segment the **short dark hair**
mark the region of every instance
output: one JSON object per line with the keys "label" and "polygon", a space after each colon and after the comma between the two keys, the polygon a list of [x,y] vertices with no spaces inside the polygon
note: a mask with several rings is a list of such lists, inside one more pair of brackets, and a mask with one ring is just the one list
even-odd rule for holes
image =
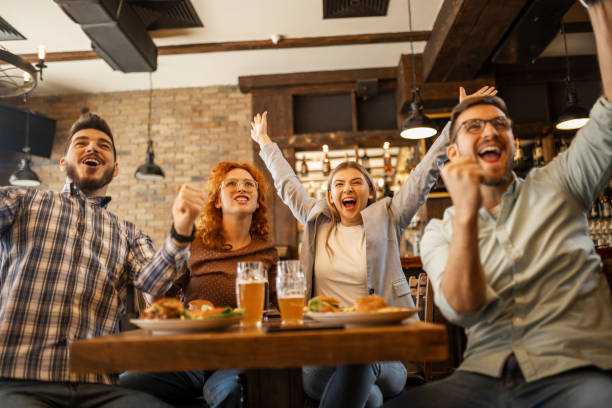
{"label": "short dark hair", "polygon": [[509,113],[506,104],[500,97],[494,96],[481,96],[479,97],[471,97],[466,99],[462,102],[455,106],[451,113],[450,143],[454,143],[456,139],[457,124],[456,121],[460,114],[467,110],[468,108],[479,105],[491,105],[496,107],[499,109],[509,118]]}
{"label": "short dark hair", "polygon": [[70,146],[73,135],[83,129],[95,129],[100,131],[106,134],[111,139],[114,156],[115,161],[116,159],[116,149],[113,136],[109,126],[105,120],[99,116],[90,112],[88,112],[81,115],[73,124],[70,129],[70,136],[67,141],[65,148],[64,154],[66,154]]}

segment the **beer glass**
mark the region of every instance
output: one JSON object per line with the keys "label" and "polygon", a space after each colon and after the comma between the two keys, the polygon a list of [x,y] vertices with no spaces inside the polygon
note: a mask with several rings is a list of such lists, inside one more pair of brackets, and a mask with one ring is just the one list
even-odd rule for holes
{"label": "beer glass", "polygon": [[267,282],[267,273],[261,262],[237,262],[236,292],[238,307],[244,309],[244,313],[241,322],[241,326],[261,326],[262,317],[264,305],[265,290],[265,286]]}
{"label": "beer glass", "polygon": [[279,262],[277,266],[276,287],[282,322],[283,325],[295,325],[303,323],[303,313],[305,302],[306,281],[302,269],[300,261],[296,260],[286,260]]}

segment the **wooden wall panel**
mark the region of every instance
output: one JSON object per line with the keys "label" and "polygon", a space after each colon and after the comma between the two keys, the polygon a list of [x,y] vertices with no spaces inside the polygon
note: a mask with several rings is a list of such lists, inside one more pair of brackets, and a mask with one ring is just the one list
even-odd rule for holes
{"label": "wooden wall panel", "polygon": [[[297,223],[290,210],[281,200],[276,192],[272,178],[265,165],[259,156],[259,147],[254,142],[254,163],[264,174],[269,185],[268,193],[266,197],[268,205],[268,217],[270,221],[272,234],[277,246],[289,246],[289,257],[297,258]],[[252,114],[268,111],[268,134],[273,141],[278,141],[293,133],[292,95],[288,92],[280,93],[275,93],[254,91],[252,97]],[[295,169],[294,150],[287,148],[282,152]]]}

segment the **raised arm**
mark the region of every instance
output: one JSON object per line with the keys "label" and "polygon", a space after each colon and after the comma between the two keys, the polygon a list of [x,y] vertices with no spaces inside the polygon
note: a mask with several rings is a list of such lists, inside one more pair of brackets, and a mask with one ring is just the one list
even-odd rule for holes
{"label": "raised arm", "polygon": [[151,294],[155,296],[168,290],[174,281],[183,270],[184,264],[188,257],[189,237],[193,234],[195,220],[204,208],[204,191],[187,185],[177,187],[177,195],[172,207],[173,232],[158,251],[154,252],[153,246],[150,238],[140,231],[133,241],[130,250],[130,261],[134,276],[133,280],[136,287],[144,292]]}
{"label": "raised arm", "polygon": [[[421,161],[405,181],[400,190],[393,198],[392,203],[393,213],[399,215],[398,225],[402,230],[408,226],[411,220],[418,209],[426,200],[431,189],[436,182],[440,174],[440,170],[447,159],[446,150],[449,144],[449,134],[450,122],[446,124],[438,138]],[[490,86],[484,86],[474,93],[468,95],[463,87],[459,87],[459,101],[461,102],[467,98],[483,96],[492,96],[497,94],[497,88]]]}
{"label": "raised arm", "polygon": [[585,209],[588,209],[601,190],[609,181],[612,176],[612,29],[612,0],[600,0],[589,6],[588,11],[592,25],[597,47],[599,65],[603,88],[603,96],[597,100],[590,113],[590,120],[578,133],[567,152],[559,155],[546,169],[550,175],[558,180],[581,202]]}
{"label": "raised arm", "polygon": [[608,0],[601,0],[587,8],[589,14],[595,37],[599,64],[604,94],[605,98],[610,102],[612,102],[612,9],[612,1]]}
{"label": "raised arm", "polygon": [[294,170],[284,157],[276,144],[272,142],[267,133],[267,111],[262,114],[256,114],[251,124],[251,138],[260,145],[260,155],[273,178],[275,187],[279,196],[283,201],[291,210],[295,218],[304,225],[310,211],[315,204],[317,200],[310,196],[295,174]]}

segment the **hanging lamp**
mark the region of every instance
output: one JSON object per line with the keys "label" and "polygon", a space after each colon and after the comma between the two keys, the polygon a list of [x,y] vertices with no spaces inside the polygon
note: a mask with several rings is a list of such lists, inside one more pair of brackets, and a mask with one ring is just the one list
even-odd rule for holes
{"label": "hanging lamp", "polygon": [[149,80],[150,84],[149,95],[148,120],[147,125],[147,138],[148,136],[147,146],[146,159],[144,164],[138,167],[135,173],[135,178],[142,180],[151,180],[149,181],[162,180],[165,176],[163,171],[159,166],[154,163],[154,157],[153,142],[151,138],[151,128],[152,106],[152,94],[153,90],[152,81],[152,74],[149,72]]}
{"label": "hanging lamp", "polygon": [[570,67],[565,28],[563,22],[561,27],[564,43],[566,66],[566,93],[567,91],[566,107],[560,114],[555,123],[555,128],[559,130],[575,130],[584,126],[589,121],[589,114],[587,110],[578,104],[576,91],[570,75]]}
{"label": "hanging lamp", "polygon": [[[415,55],[413,45],[413,40],[410,41],[412,69],[413,79],[411,92],[413,96],[409,112],[409,116],[403,121],[400,136],[407,139],[421,139],[431,137],[438,133],[435,123],[423,113],[423,106],[420,94],[420,88],[416,86],[416,68]],[[410,32],[412,32],[412,23],[411,0],[408,0],[409,24]]]}
{"label": "hanging lamp", "polygon": [[25,187],[32,187],[39,186],[41,182],[37,174],[31,169],[30,165],[31,161],[30,157],[29,136],[29,129],[30,121],[29,117],[28,98],[26,93],[24,100],[26,103],[26,117],[25,140],[25,144],[22,150],[24,154],[23,155],[17,169],[9,178],[9,182],[11,185]]}

